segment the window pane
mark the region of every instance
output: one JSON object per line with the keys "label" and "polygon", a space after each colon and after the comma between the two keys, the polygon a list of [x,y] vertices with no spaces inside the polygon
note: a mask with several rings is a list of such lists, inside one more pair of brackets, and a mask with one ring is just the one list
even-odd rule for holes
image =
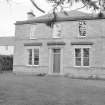
{"label": "window pane", "polygon": [[89,48],[84,48],[83,51],[83,57],[89,57]]}
{"label": "window pane", "polygon": [[83,61],[83,66],[89,66],[89,58],[84,58]]}
{"label": "window pane", "polygon": [[37,61],[35,62],[34,60],[34,65],[39,65],[39,62]]}
{"label": "window pane", "polygon": [[81,57],[81,49],[80,48],[76,48],[75,51],[75,57]]}
{"label": "window pane", "polygon": [[29,51],[29,65],[32,65],[32,49],[27,50]]}
{"label": "window pane", "polygon": [[75,61],[75,65],[77,66],[81,66],[81,58],[76,58]]}
{"label": "window pane", "polygon": [[39,61],[39,57],[35,57],[34,59],[34,63],[36,61]]}
{"label": "window pane", "polygon": [[83,66],[89,66],[89,48],[84,48],[83,51]]}
{"label": "window pane", "polygon": [[79,32],[80,36],[86,36],[86,22],[84,21],[80,21],[79,24]]}
{"label": "window pane", "polygon": [[39,65],[39,49],[34,49],[34,65]]}
{"label": "window pane", "polygon": [[31,25],[30,30],[30,39],[35,39],[35,37],[36,25]]}
{"label": "window pane", "polygon": [[81,66],[81,48],[76,48],[75,51],[75,65],[77,66]]}
{"label": "window pane", "polygon": [[34,54],[39,55],[39,49],[34,49]]}
{"label": "window pane", "polygon": [[60,38],[61,36],[61,29],[62,31],[61,27],[62,28],[61,24],[54,24],[53,29],[53,38]]}

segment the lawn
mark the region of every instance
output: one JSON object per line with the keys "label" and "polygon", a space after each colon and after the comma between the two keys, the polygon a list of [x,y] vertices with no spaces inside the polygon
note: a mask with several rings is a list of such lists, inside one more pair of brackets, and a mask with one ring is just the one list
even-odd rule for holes
{"label": "lawn", "polygon": [[0,105],[105,105],[105,81],[98,80],[94,80],[72,79],[68,77],[54,76],[46,76],[42,77],[33,75],[16,75],[11,73],[7,73],[5,74],[0,74]]}

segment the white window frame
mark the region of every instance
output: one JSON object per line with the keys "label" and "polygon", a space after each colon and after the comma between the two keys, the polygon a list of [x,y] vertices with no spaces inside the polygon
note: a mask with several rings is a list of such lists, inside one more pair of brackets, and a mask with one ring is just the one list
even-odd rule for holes
{"label": "white window frame", "polygon": [[[28,54],[26,55],[28,55],[27,60],[27,66],[39,66],[40,62],[40,48],[38,47],[27,47],[26,49]],[[39,51],[39,61],[38,65],[35,65],[34,62],[34,49],[38,49]],[[32,49],[32,65],[29,64],[29,54],[28,50],[31,49]]]}
{"label": "white window frame", "polygon": [[[79,31],[79,25],[78,25],[78,28],[79,36],[78,34],[79,37],[84,38],[87,36],[87,30],[86,31],[86,32],[85,36],[82,36]],[[79,24],[81,22],[85,21],[86,24],[85,27],[86,30],[87,28],[87,23],[85,20],[81,20],[77,22],[79,23],[77,24]]]}
{"label": "white window frame", "polygon": [[33,23],[30,27],[30,39],[36,39],[35,33],[36,29],[36,25],[34,24]]}
{"label": "white window frame", "polygon": [[[89,68],[91,65],[91,58],[90,60],[91,56],[91,46],[90,45],[84,46],[86,45],[75,45],[74,49],[74,67],[80,67]],[[83,49],[85,48],[89,48],[89,66],[84,66],[83,63]],[[75,50],[76,48],[80,48],[81,50],[81,66],[77,66],[75,63],[76,62],[75,55]]]}
{"label": "white window frame", "polygon": [[[53,26],[52,34],[52,38],[61,38],[62,37],[61,32],[62,34],[61,30],[62,32],[62,24],[60,23],[55,23]],[[57,35],[60,34],[60,36]],[[58,24],[58,29],[57,27]]]}

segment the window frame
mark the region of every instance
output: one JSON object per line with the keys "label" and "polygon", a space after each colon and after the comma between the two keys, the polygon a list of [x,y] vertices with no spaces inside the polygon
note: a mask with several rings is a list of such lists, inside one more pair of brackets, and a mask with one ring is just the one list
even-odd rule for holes
{"label": "window frame", "polygon": [[[89,68],[91,65],[91,46],[90,45],[86,46],[84,45],[80,46],[82,45],[78,45],[74,47],[74,67],[78,67]],[[83,62],[84,64],[83,60],[84,56],[83,58],[83,49],[86,49],[84,48],[89,48],[89,66],[84,66],[84,65]],[[81,50],[81,66],[77,66],[76,64],[76,60],[75,53],[76,55],[75,51],[76,47],[77,49],[80,48]]]}
{"label": "window frame", "polygon": [[[86,20],[81,20],[79,21],[78,22],[78,33],[79,31],[78,37],[85,38],[87,35],[87,24]],[[85,22],[86,25],[81,27],[85,28],[85,32],[86,32],[85,36],[81,35],[80,32],[80,22]]]}
{"label": "window frame", "polygon": [[[53,29],[52,29],[52,38],[54,38],[54,39],[59,39],[59,38],[62,38],[62,34],[61,33],[62,33],[62,24],[61,23],[56,23],[53,25]],[[59,37],[57,33],[59,33],[60,35]],[[56,26],[58,25],[58,28]],[[54,35],[56,33],[57,35]],[[56,27],[56,29],[54,29]],[[59,27],[60,27],[60,30]],[[57,31],[57,32],[54,31]],[[56,25],[56,26],[55,26]],[[60,26],[59,26],[60,25]]]}
{"label": "window frame", "polygon": [[[35,33],[36,29],[36,24],[31,24],[30,28],[29,37],[31,39],[36,39],[36,37],[34,33]],[[34,34],[34,35],[33,36],[33,34]]]}
{"label": "window frame", "polygon": [[[40,48],[38,47],[28,47],[26,48],[27,52],[27,57],[28,55],[27,60],[27,66],[39,66],[40,64]],[[35,65],[34,62],[34,53],[35,55],[34,50],[37,49],[38,49],[38,56],[39,58],[38,65]],[[27,50],[32,49],[32,65],[29,64],[29,51]]]}

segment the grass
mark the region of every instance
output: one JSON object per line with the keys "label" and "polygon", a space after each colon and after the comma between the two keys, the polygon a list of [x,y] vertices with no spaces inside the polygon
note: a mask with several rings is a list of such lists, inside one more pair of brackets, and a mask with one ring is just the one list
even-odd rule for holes
{"label": "grass", "polygon": [[89,80],[71,79],[66,77],[54,76],[43,76],[43,77],[31,75],[15,75],[11,73],[7,73],[3,74],[0,74],[0,105],[105,105],[105,81]]}

